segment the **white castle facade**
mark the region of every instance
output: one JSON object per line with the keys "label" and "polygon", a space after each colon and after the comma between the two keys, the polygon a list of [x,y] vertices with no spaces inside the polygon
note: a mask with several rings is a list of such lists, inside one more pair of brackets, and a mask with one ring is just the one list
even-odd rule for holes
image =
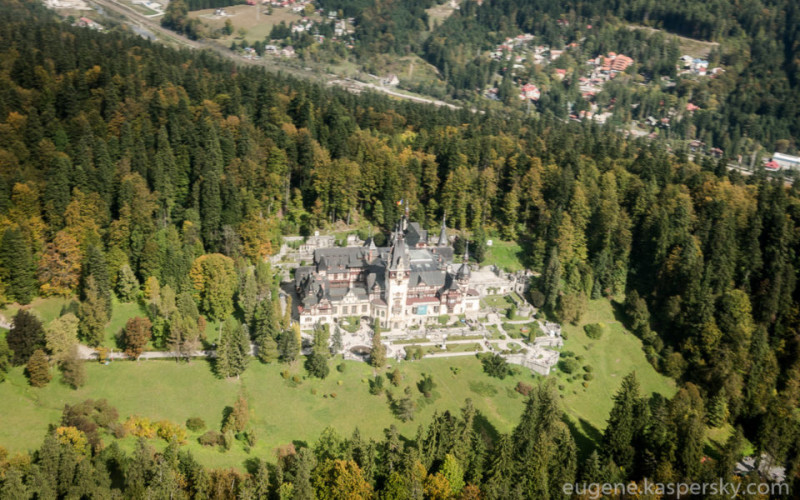
{"label": "white castle facade", "polygon": [[410,223],[404,216],[391,238],[388,247],[377,247],[371,237],[362,247],[319,248],[314,251],[313,265],[300,267],[295,272],[295,286],[298,298],[297,311],[301,327],[308,328],[318,323],[331,323],[340,318],[351,316],[366,317],[373,321],[377,319],[384,328],[399,329],[434,321],[441,315],[477,315],[479,308],[479,293],[470,285],[471,273],[468,263],[468,249],[461,264],[453,264],[453,250],[447,239],[444,220],[439,238],[433,238],[416,223]]}

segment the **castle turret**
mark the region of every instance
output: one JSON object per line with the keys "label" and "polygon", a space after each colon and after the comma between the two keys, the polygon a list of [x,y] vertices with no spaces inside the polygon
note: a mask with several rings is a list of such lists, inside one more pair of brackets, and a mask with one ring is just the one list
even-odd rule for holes
{"label": "castle turret", "polygon": [[405,318],[405,314],[410,270],[409,251],[404,239],[402,231],[397,231],[394,237],[387,264],[385,279],[386,300],[388,307],[388,324],[390,328],[398,327]]}
{"label": "castle turret", "polygon": [[438,246],[443,247],[448,245],[448,240],[446,232],[446,214],[444,214],[442,221],[441,229],[438,242]]}
{"label": "castle turret", "polygon": [[469,266],[469,247],[468,249],[469,242],[467,241],[462,265],[458,269],[456,276],[459,282],[466,282],[470,280],[471,272]]}

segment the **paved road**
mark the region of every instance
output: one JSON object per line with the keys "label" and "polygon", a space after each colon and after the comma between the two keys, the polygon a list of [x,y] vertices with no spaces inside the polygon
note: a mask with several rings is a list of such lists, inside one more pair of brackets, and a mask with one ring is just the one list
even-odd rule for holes
{"label": "paved road", "polygon": [[276,64],[276,60],[271,57],[256,59],[246,59],[224,47],[212,41],[206,40],[192,40],[184,36],[165,28],[160,25],[160,20],[146,16],[130,7],[114,0],[89,0],[92,2],[109,10],[125,16],[125,22],[156,33],[161,37],[180,46],[197,50],[209,50],[234,61],[239,64],[258,65],[272,72],[282,72],[294,74],[298,76],[317,80],[322,79],[326,80],[328,84],[340,86],[347,89],[367,89],[387,94],[399,98],[416,102],[441,106],[446,106],[452,109],[461,109],[460,107],[437,99],[409,95],[381,86],[349,79],[342,79],[336,75],[331,75],[324,77],[317,72],[304,70]]}

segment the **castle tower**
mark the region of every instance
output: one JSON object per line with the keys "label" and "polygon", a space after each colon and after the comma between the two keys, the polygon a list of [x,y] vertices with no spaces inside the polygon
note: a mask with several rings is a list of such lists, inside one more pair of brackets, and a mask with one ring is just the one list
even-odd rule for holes
{"label": "castle tower", "polygon": [[459,284],[466,285],[469,281],[471,276],[471,272],[469,266],[469,241],[467,241],[462,265],[459,268],[456,275],[456,279],[458,280]]}
{"label": "castle tower", "polygon": [[385,277],[386,302],[388,311],[387,324],[389,328],[401,327],[406,318],[406,307],[410,270],[409,251],[404,239],[402,231],[398,231],[395,235],[389,255]]}
{"label": "castle tower", "polygon": [[443,216],[440,234],[439,236],[438,245],[440,247],[448,246],[449,243],[446,232],[446,212]]}

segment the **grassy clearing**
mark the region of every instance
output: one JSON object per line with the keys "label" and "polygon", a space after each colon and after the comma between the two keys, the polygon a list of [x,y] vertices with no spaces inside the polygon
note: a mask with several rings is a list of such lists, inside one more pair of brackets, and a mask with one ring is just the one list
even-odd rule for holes
{"label": "grassy clearing", "polygon": [[[250,398],[251,420],[259,434],[259,442],[249,455],[239,443],[228,453],[201,447],[192,433],[188,447],[204,465],[216,467],[242,467],[245,460],[253,456],[272,458],[275,447],[297,440],[312,444],[328,424],[347,436],[358,426],[365,437],[380,439],[385,428],[394,423],[406,437],[413,438],[418,424],[428,422],[434,411],[457,411],[467,398],[472,398],[476,406],[500,432],[510,431],[522,411],[523,398],[508,396],[506,389],[513,389],[517,379],[511,377],[501,381],[484,375],[478,359],[466,357],[399,363],[404,380],[399,388],[389,387],[396,394],[401,394],[405,386],[410,386],[417,395],[416,384],[424,373],[432,374],[436,385],[432,398],[422,401],[413,421],[402,423],[391,415],[385,396],[370,396],[366,381],[375,372],[365,363],[347,362],[344,374],[334,370],[326,380],[308,379],[295,388],[279,375],[286,365],[262,365],[254,360],[240,380],[220,380],[214,377],[206,362],[196,361],[188,365],[166,361],[113,362],[106,367],[92,362],[88,366],[89,383],[75,392],[55,381],[43,389],[34,389],[28,385],[20,367],[12,370],[8,381],[0,385],[0,398],[12,411],[0,411],[0,442],[12,453],[32,450],[40,445],[49,424],[57,422],[64,404],[77,402],[89,398],[105,398],[120,411],[121,420],[134,414],[154,419],[166,419],[183,424],[190,417],[202,417],[210,428],[219,429],[224,408],[233,404],[240,390]],[[476,383],[493,394],[489,397],[472,388]],[[295,365],[290,371],[303,376],[303,369]],[[530,380],[530,375],[524,374],[519,379]],[[127,437],[121,444],[132,446]]]}
{"label": "grassy clearing", "polygon": [[[234,33],[230,36],[224,36],[218,39],[219,43],[229,47],[231,41],[238,39],[238,30],[242,28],[248,31],[244,38],[250,43],[267,39],[273,27],[284,21],[288,27],[290,23],[300,21],[304,15],[291,12],[291,10],[283,8],[273,8],[272,14],[268,14],[268,9],[263,6],[238,5],[225,7],[226,16],[214,16],[215,9],[208,9],[189,12],[189,18],[197,19],[214,29],[220,29],[225,25],[225,21],[229,19],[233,25]],[[318,23],[321,19],[317,14],[313,14],[310,18]]]}
{"label": "grassy clearing", "polygon": [[[452,6],[449,1],[445,3],[436,5],[425,10],[429,17],[429,30],[433,31],[435,24],[441,25],[456,9]],[[460,2],[456,2],[458,5]]]}
{"label": "grassy clearing", "polygon": [[503,327],[507,334],[513,339],[528,338],[533,331],[534,333],[534,337],[541,333],[536,322],[520,324],[507,323],[503,323]]}
{"label": "grassy clearing", "polygon": [[481,308],[493,308],[497,309],[499,313],[505,314],[505,311],[510,308],[513,303],[509,296],[505,295],[488,295],[481,300]]}
{"label": "grassy clearing", "polygon": [[[27,308],[41,320],[44,325],[60,316],[63,310],[72,307],[73,298],[51,297],[48,298],[38,298],[33,301],[27,306],[21,306],[18,304],[9,304],[0,310],[0,315],[6,318],[7,321],[11,322],[18,311],[21,307]],[[77,308],[77,301],[74,307]]]}
{"label": "grassy clearing", "polygon": [[521,246],[517,242],[509,241],[493,240],[492,246],[487,248],[487,255],[481,265],[496,265],[500,268],[510,272],[518,271],[523,269],[522,261],[523,257],[523,251]]}
{"label": "grassy clearing", "polygon": [[659,29],[645,26],[628,24],[626,28],[633,30],[645,30],[652,33],[657,32],[661,32],[665,34],[669,37],[673,37],[678,40],[680,50],[682,54],[687,54],[693,57],[700,58],[704,58],[708,56],[712,49],[719,46],[719,42],[709,42],[685,37],[669,33]]}
{"label": "grassy clearing", "polygon": [[[605,300],[589,301],[588,309],[579,325],[564,325],[563,330],[566,336],[563,351],[571,351],[577,356],[581,356],[580,365],[591,365],[593,379],[588,384],[588,388],[583,386],[582,369],[577,374],[577,380],[568,380],[574,377],[559,371],[554,372],[563,396],[564,407],[573,418],[578,430],[591,439],[596,439],[606,424],[606,420],[613,405],[612,397],[618,390],[623,378],[630,372],[635,371],[643,393],[650,394],[656,392],[670,398],[676,391],[674,381],[658,373],[647,361],[642,349],[641,341],[616,321],[611,303]],[[588,339],[582,325],[599,322],[606,325],[604,335],[598,340]]]}
{"label": "grassy clearing", "polygon": [[[245,460],[254,456],[271,459],[277,446],[297,440],[312,444],[326,426],[331,425],[344,434],[350,434],[357,425],[365,437],[380,439],[385,428],[394,423],[407,438],[413,438],[417,425],[427,423],[434,411],[457,410],[468,397],[499,432],[510,431],[523,409],[523,398],[513,390],[517,383],[555,379],[579,444],[583,447],[598,439],[612,406],[611,398],[626,374],[635,369],[644,393],[658,392],[669,397],[675,392],[674,382],[656,373],[647,362],[641,349],[641,342],[616,322],[611,304],[606,301],[591,301],[580,326],[565,325],[566,340],[564,349],[582,357],[581,365],[592,365],[592,379],[584,389],[581,369],[577,381],[559,371],[547,378],[535,376],[526,371],[499,381],[484,374],[479,361],[471,356],[397,363],[404,375],[400,388],[388,387],[395,394],[401,394],[405,386],[411,387],[417,397],[416,383],[424,373],[431,373],[437,385],[430,400],[418,395],[419,408],[413,422],[402,423],[391,414],[385,396],[370,396],[366,381],[376,373],[365,363],[345,362],[345,373],[333,369],[327,380],[305,379],[296,388],[280,376],[286,365],[262,365],[254,359],[240,380],[222,380],[215,378],[207,362],[197,360],[187,364],[164,361],[114,362],[107,366],[88,363],[88,385],[76,391],[60,385],[58,373],[47,387],[40,389],[29,387],[21,367],[13,368],[6,383],[0,384],[0,444],[13,453],[32,450],[40,445],[48,426],[57,422],[64,405],[90,398],[105,398],[119,410],[122,419],[134,414],[154,419],[166,419],[183,424],[190,417],[202,417],[211,429],[219,429],[224,408],[234,402],[239,392],[243,390],[250,400],[252,422],[258,431],[259,442],[249,455],[239,443],[228,453],[202,447],[195,441],[199,434],[192,434],[188,447],[204,465],[215,467],[243,467]],[[48,321],[55,318],[68,301],[61,299],[45,299],[34,304],[34,311]],[[127,318],[140,313],[136,304],[118,304],[107,333],[123,325]],[[587,339],[582,325],[602,321],[607,327],[600,340]],[[289,370],[302,378],[306,372],[297,364]],[[120,444],[126,449],[132,449],[134,441],[127,437]],[[471,349],[474,344],[449,344],[454,349]],[[215,339],[216,325],[210,324],[207,331],[211,340]],[[724,431],[710,439],[715,442],[725,437]],[[341,362],[331,361],[332,368]]]}

